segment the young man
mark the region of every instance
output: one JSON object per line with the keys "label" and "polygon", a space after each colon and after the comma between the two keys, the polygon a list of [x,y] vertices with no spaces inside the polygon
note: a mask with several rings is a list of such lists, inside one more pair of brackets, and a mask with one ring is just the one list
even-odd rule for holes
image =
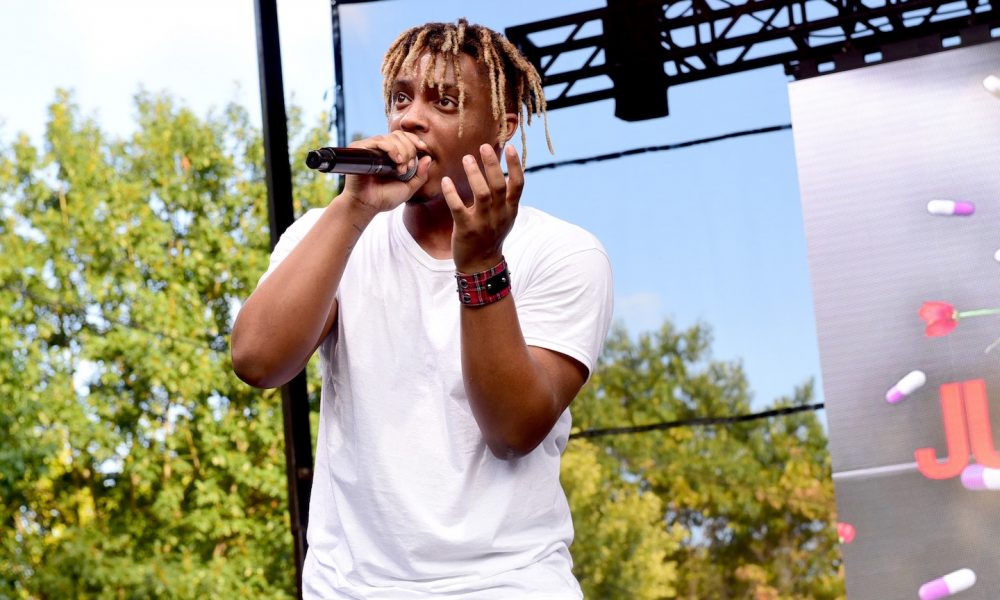
{"label": "young man", "polygon": [[[347,176],[344,191],[324,209],[311,210],[286,231],[274,251],[268,271],[240,312],[231,337],[236,374],[254,386],[271,387],[285,384],[320,348],[323,387],[303,586],[306,598],[387,598],[575,599],[581,597],[568,549],[574,535],[568,506],[559,481],[559,460],[568,440],[571,402],[595,366],[611,319],[612,284],[608,257],[596,238],[579,228],[519,204],[524,180],[521,159],[507,142],[527,116],[545,113],[539,74],[507,40],[494,31],[459,20],[457,24],[433,23],[404,32],[390,47],[383,64],[389,133],[352,144],[386,153],[403,171],[416,162],[418,175],[406,183],[390,178]],[[501,172],[501,152],[508,167],[508,178]]]}

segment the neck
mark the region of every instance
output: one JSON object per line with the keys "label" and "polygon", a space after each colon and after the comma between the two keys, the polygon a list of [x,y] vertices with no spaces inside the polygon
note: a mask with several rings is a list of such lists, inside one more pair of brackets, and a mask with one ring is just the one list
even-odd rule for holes
{"label": "neck", "polygon": [[447,259],[452,258],[451,240],[453,225],[452,214],[443,197],[440,197],[420,202],[408,202],[405,206],[403,216],[403,223],[412,237],[427,254],[436,259]]}

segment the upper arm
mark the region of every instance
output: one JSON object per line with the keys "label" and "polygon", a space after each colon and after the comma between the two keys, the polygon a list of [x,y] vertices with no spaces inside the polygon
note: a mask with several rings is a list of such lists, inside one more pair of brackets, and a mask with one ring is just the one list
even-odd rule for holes
{"label": "upper arm", "polygon": [[338,302],[336,298],[334,298],[328,315],[321,333],[315,343],[313,349],[313,353],[325,339],[336,325],[338,310]]}
{"label": "upper arm", "polygon": [[552,391],[555,404],[554,408],[556,418],[567,408],[585,383],[588,376],[588,369],[583,363],[567,355],[541,347],[528,346],[529,353],[544,374]]}

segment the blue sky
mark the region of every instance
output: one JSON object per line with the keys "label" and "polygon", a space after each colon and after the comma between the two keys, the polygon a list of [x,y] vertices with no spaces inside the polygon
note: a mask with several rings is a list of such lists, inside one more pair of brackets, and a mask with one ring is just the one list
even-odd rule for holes
{"label": "blue sky", "polygon": [[[667,317],[683,328],[701,320],[713,326],[715,358],[743,360],[759,408],[811,377],[820,383],[819,362],[791,131],[784,131],[684,149],[529,174],[522,200],[595,232],[610,253],[615,274],[616,314],[633,332],[655,328]],[[48,106],[57,87],[72,88],[83,111],[113,133],[126,134],[134,127],[132,97],[141,88],[168,91],[201,114],[236,99],[260,122],[253,3],[249,0],[194,1],[104,0],[93,2],[38,1],[0,3],[0,46],[4,77],[0,102],[0,141],[5,143],[22,130],[40,143]],[[786,77],[779,66],[680,86],[669,91],[670,117],[630,124],[615,118],[613,100],[553,111],[548,119],[556,154],[548,157],[540,123],[528,130],[529,165],[692,139],[790,122]],[[452,21],[461,16],[497,29],[603,6],[603,0],[509,0],[502,2],[443,0],[389,0],[342,7],[347,133],[377,134],[385,129],[378,69],[385,48],[404,28],[430,20]],[[331,105],[333,76],[328,0],[278,0],[286,97],[312,117]]]}

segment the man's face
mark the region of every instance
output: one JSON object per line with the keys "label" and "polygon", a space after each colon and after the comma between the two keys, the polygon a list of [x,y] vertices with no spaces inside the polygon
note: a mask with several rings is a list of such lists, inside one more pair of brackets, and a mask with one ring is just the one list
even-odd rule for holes
{"label": "man's face", "polygon": [[[462,157],[470,154],[480,161],[479,146],[486,143],[496,147],[500,121],[492,117],[491,90],[488,77],[470,56],[461,52],[459,64],[465,90],[463,135],[459,138],[459,91],[456,77],[451,68],[445,69],[439,58],[434,79],[443,83],[441,94],[436,85],[420,89],[419,85],[430,62],[430,53],[425,53],[416,64],[414,73],[401,73],[391,87],[391,102],[388,120],[390,131],[401,130],[415,134],[428,144],[428,152],[434,160],[430,168],[428,180],[409,202],[443,201],[441,179],[445,176],[451,177],[463,199],[472,196],[462,163]],[[508,124],[509,134],[513,134],[513,127]]]}

